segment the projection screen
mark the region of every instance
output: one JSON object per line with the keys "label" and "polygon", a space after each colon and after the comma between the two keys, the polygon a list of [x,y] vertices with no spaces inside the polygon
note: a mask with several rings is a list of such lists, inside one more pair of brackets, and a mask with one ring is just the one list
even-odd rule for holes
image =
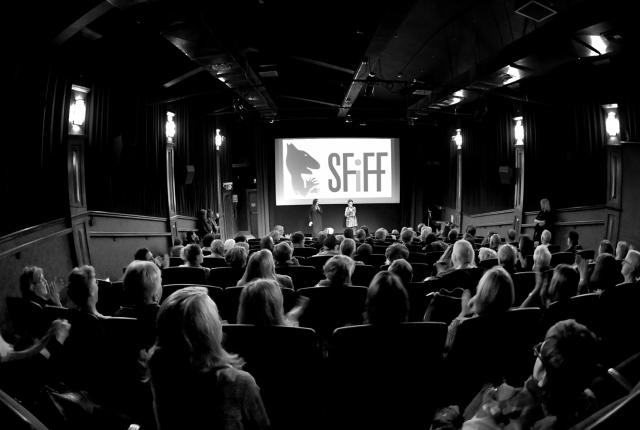
{"label": "projection screen", "polygon": [[313,199],[317,198],[323,204],[345,204],[348,199],[353,199],[355,203],[399,203],[400,176],[399,167],[399,142],[397,138],[284,138],[275,140],[275,171],[276,205],[310,205]]}

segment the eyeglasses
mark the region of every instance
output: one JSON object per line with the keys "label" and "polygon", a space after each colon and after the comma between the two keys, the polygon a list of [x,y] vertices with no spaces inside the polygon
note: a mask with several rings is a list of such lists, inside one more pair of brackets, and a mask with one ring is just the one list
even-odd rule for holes
{"label": "eyeglasses", "polygon": [[540,342],[533,347],[534,356],[538,358],[542,361],[543,359],[541,352],[542,346],[544,342]]}

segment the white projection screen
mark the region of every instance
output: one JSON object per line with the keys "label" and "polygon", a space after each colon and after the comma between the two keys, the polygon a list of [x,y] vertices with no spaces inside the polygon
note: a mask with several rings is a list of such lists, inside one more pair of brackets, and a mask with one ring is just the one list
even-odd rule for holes
{"label": "white projection screen", "polygon": [[397,138],[284,138],[275,140],[275,170],[276,206],[295,205],[310,205],[313,199],[319,199],[320,204],[346,204],[348,199],[353,199],[356,204],[381,203],[396,203],[400,202],[399,142]]}

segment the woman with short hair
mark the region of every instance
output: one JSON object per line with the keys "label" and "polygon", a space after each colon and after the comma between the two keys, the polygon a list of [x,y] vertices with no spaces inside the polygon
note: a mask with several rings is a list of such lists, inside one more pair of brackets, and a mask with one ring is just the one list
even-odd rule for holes
{"label": "woman with short hair", "polygon": [[201,287],[187,287],[173,293],[162,305],[158,314],[157,327],[158,334],[156,342],[150,353],[148,364],[153,395],[154,409],[158,427],[164,430],[192,428],[202,428],[205,422],[209,427],[228,430],[249,429],[265,429],[269,427],[269,421],[254,378],[248,373],[241,370],[243,362],[238,356],[228,353],[222,346],[222,326],[217,307],[208,295],[207,290]]}

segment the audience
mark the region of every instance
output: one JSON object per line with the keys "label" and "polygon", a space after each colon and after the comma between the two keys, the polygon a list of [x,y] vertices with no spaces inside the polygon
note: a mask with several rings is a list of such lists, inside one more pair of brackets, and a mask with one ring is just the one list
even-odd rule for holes
{"label": "audience", "polygon": [[398,259],[403,259],[407,260],[410,253],[408,248],[403,244],[395,243],[388,246],[385,251],[386,262],[384,264],[389,265],[394,261]]}
{"label": "audience", "polygon": [[618,241],[617,245],[616,246],[616,252],[615,256],[617,260],[622,261],[624,260],[626,256],[630,249],[628,243],[625,241]]}
{"label": "audience", "polygon": [[225,257],[225,261],[229,267],[236,269],[242,269],[246,268],[248,251],[242,246],[236,246],[228,251]]}
{"label": "audience", "polygon": [[587,266],[584,262],[578,265],[580,272],[580,285],[579,289],[580,293],[601,291],[613,287],[618,284],[624,282],[624,279],[621,268],[621,262],[616,260],[614,256],[608,253],[601,253],[596,259],[595,266],[590,277],[589,276]]}
{"label": "audience", "polygon": [[552,236],[550,231],[545,229],[545,230],[542,231],[541,236],[541,243],[539,244],[547,246],[551,243]]}
{"label": "audience", "polygon": [[325,237],[322,248],[318,254],[319,255],[339,255],[338,245],[339,246],[336,236],[332,234],[329,234]]}
{"label": "audience", "polygon": [[98,300],[98,288],[96,278],[95,270],[92,266],[84,265],[73,269],[69,275],[68,280],[67,293],[69,298],[73,303],[78,311],[84,314],[99,318],[105,318],[97,311],[96,307]]}
{"label": "audience", "polygon": [[566,304],[570,298],[577,295],[580,277],[578,271],[572,266],[564,264],[560,264],[553,269],[553,273],[550,281],[540,274],[542,273],[536,272],[536,283],[534,288],[521,305],[521,307],[539,307],[543,309],[548,308],[551,303],[559,301]]}
{"label": "audience", "polygon": [[484,261],[490,259],[497,259],[498,255],[496,251],[490,248],[483,247],[479,249],[478,256],[478,260],[480,261]]}
{"label": "audience", "polygon": [[203,254],[206,250],[210,255],[213,252],[212,247],[212,243],[213,243],[215,239],[213,234],[206,234],[202,240],[202,248]]}
{"label": "audience", "polygon": [[473,244],[475,244],[476,227],[473,225],[468,225],[464,236],[463,239],[468,241]]}
{"label": "audience", "polygon": [[44,272],[42,268],[35,266],[26,266],[22,272],[19,281],[21,294],[23,299],[29,301],[36,303],[41,306],[49,305],[56,306],[61,306],[60,297],[55,285],[47,281],[44,276]]}
{"label": "audience", "polygon": [[299,266],[299,262],[293,255],[293,249],[289,243],[284,241],[277,244],[273,252],[273,255],[276,267],[280,267]]}
{"label": "audience", "polygon": [[304,246],[304,235],[301,231],[297,231],[291,235],[291,239],[292,245],[295,248],[303,248]]}
{"label": "audience", "polygon": [[[235,240],[231,239],[227,239],[224,243],[224,250],[225,256],[227,252],[232,249],[236,246]],[[272,251],[273,250],[273,246],[272,246],[270,250]],[[271,245],[273,245],[273,241],[272,243],[271,241]]]}
{"label": "audience", "polygon": [[518,271],[528,271],[532,270],[533,260],[530,265],[526,257],[533,256],[534,252],[534,243],[532,239],[527,235],[521,235],[519,241],[516,266]]}
{"label": "audience", "polygon": [[282,291],[279,285],[276,281],[263,279],[258,279],[247,284],[243,289],[240,298],[237,320],[238,324],[250,324],[262,327],[281,326],[290,326],[297,327],[299,318],[307,304],[309,300],[304,296],[300,296],[298,303],[290,312],[285,315],[284,310],[284,301]]}
{"label": "audience", "polygon": [[413,274],[413,269],[410,263],[409,263],[404,259],[398,259],[393,261],[387,270],[392,273],[399,277],[402,282],[402,284],[406,289],[412,280]]}
{"label": "audience", "polygon": [[198,244],[189,244],[184,248],[183,253],[184,264],[179,267],[193,267],[202,268],[207,274],[211,270],[202,266],[203,259],[204,257]]}
{"label": "audience", "polygon": [[629,250],[626,255],[622,263],[621,273],[624,278],[624,283],[637,283],[640,279],[640,252],[633,250]]}
{"label": "audience", "polygon": [[324,264],[323,271],[326,278],[318,283],[318,286],[344,287],[351,285],[351,279],[355,266],[355,262],[349,257],[342,255],[336,255],[332,257]]}
{"label": "audience", "polygon": [[582,246],[579,243],[579,234],[577,231],[573,230],[569,232],[567,239],[567,243],[568,247],[565,251],[574,253],[579,250],[582,250]]}
{"label": "audience", "polygon": [[516,248],[513,245],[507,244],[500,246],[498,250],[497,256],[499,265],[503,267],[508,273],[512,274],[516,272],[517,252]]}
{"label": "audience", "polygon": [[501,238],[499,234],[494,234],[490,236],[489,243],[489,248],[497,252],[499,247],[501,244]]}
{"label": "audience", "polygon": [[170,254],[169,252],[170,257],[181,257],[182,255],[182,250],[184,247],[181,240],[179,239],[174,239],[172,248],[170,250]]}
{"label": "audience", "polygon": [[205,257],[206,258],[224,258],[225,256],[225,249],[224,242],[220,239],[216,239],[212,242],[211,247],[211,253],[210,255]]}
{"label": "audience", "polygon": [[512,229],[509,229],[507,233],[507,244],[517,247],[518,245],[518,241],[516,240],[517,234],[516,230]]}
{"label": "audience", "polygon": [[270,425],[256,382],[251,375],[241,370],[243,362],[238,356],[227,353],[222,345],[223,332],[217,306],[209,297],[206,289],[199,287],[188,287],[175,292],[161,305],[157,323],[158,338],[149,358],[150,380],[153,390],[153,399],[158,427],[164,430],[192,428],[201,428],[204,422],[213,428],[230,429],[268,429]]}
{"label": "audience", "polygon": [[280,286],[284,288],[289,288],[293,289],[293,283],[290,276],[277,274],[276,275],[273,255],[268,249],[261,249],[250,256],[243,275],[236,285],[240,286],[244,285],[256,279],[268,279],[277,281]]}
{"label": "audience", "polygon": [[542,273],[550,268],[551,258],[551,254],[549,250],[547,245],[542,244],[536,247],[533,256],[533,271]]}
{"label": "audience", "polygon": [[135,252],[134,256],[134,260],[141,261],[153,261],[153,254],[146,248],[140,248]]}
{"label": "audience", "polygon": [[[406,322],[408,317],[409,305],[407,293],[400,278],[394,274],[388,271],[380,271],[375,275],[368,288],[365,306],[365,323],[375,325],[391,325]],[[399,262],[405,260],[396,260],[394,264]]]}
{"label": "audience", "polygon": [[615,254],[613,247],[613,246],[609,240],[605,239],[600,242],[596,256],[598,256],[605,253],[613,255]]}
{"label": "audience", "polygon": [[360,245],[357,249],[354,259],[357,259],[358,261],[362,261],[364,260],[373,253],[373,250],[371,245],[366,243]]}

